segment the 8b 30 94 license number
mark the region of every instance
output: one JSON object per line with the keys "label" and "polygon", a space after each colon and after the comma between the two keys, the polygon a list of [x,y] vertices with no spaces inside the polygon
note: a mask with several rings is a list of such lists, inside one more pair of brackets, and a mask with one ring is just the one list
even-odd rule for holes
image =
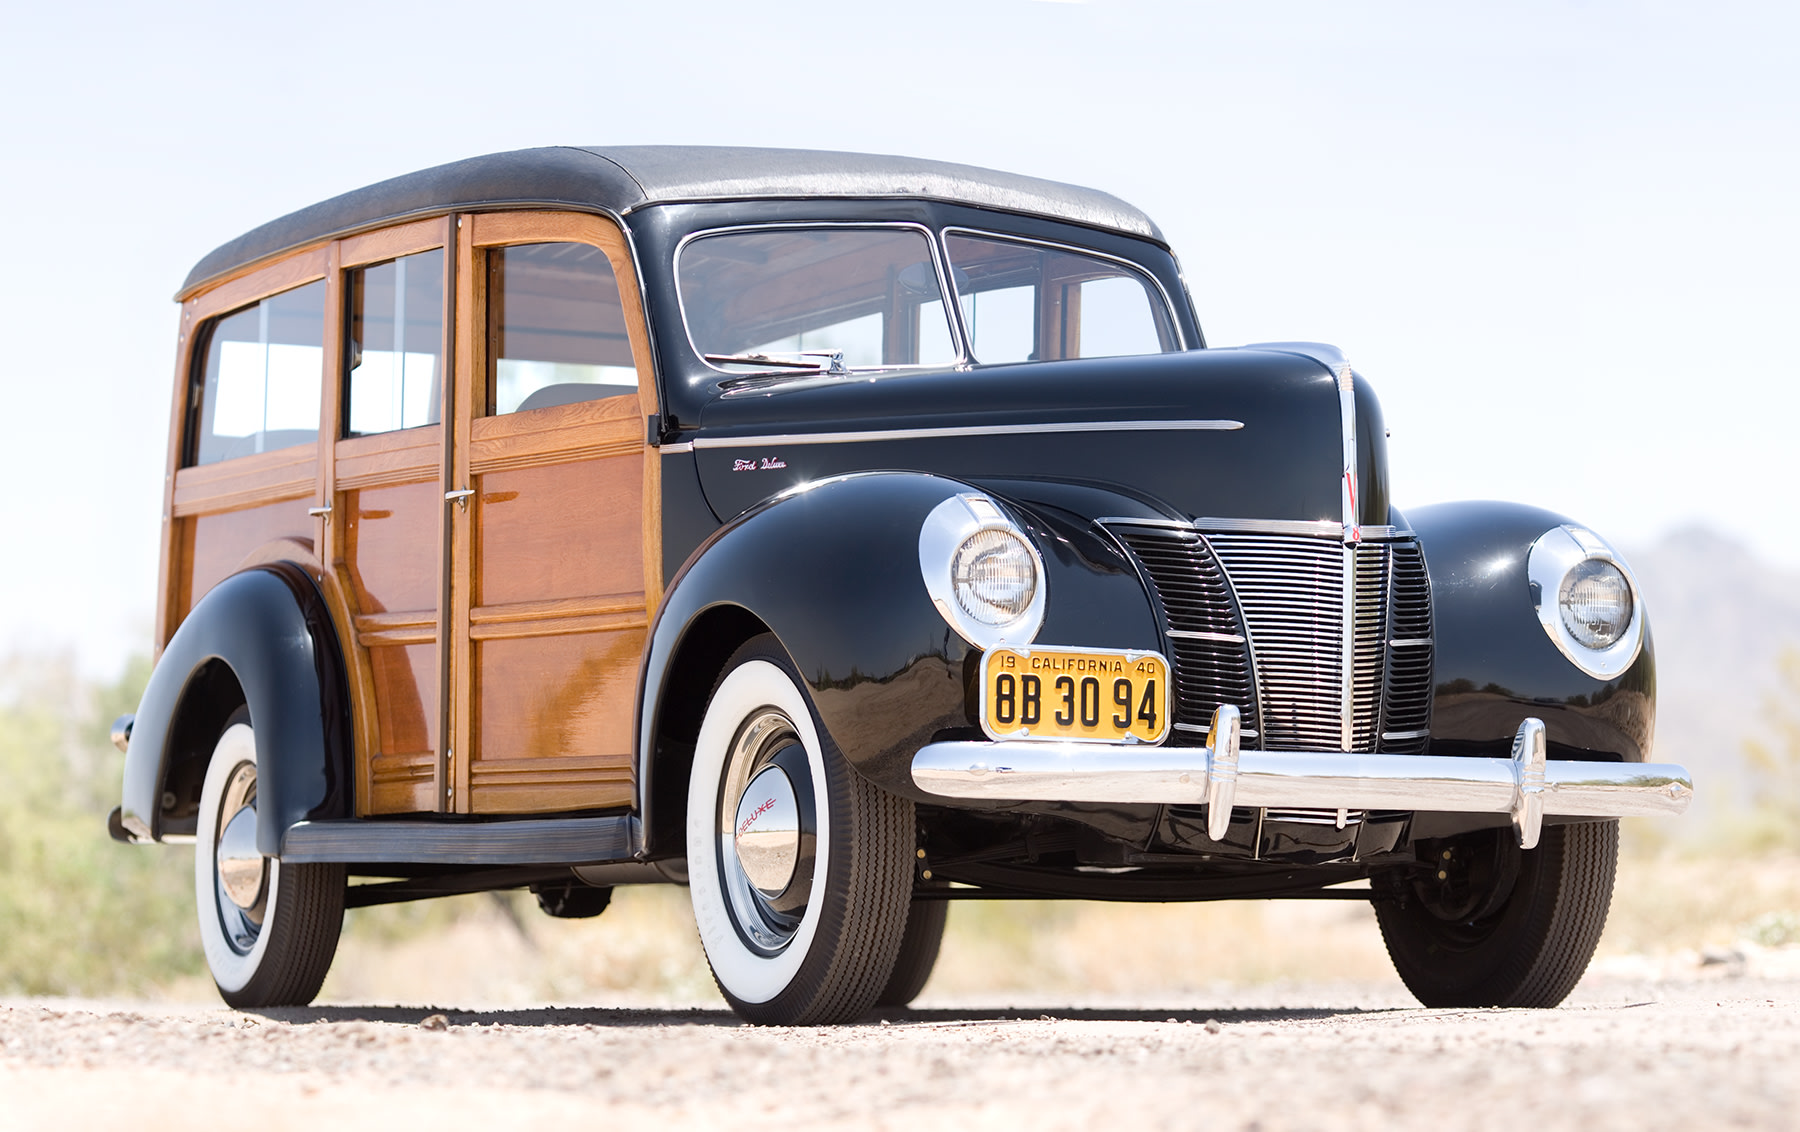
{"label": "8b 30 94 license number", "polygon": [[1167,660],[1155,653],[1091,649],[1035,648],[995,648],[984,655],[982,666],[982,717],[985,731],[993,738],[1126,742],[1130,739],[1151,743],[1159,741],[1169,732],[1169,670]]}

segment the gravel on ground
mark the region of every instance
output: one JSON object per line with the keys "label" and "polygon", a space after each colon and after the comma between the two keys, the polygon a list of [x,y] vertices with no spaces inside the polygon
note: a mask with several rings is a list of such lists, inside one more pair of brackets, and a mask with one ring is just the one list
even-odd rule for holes
{"label": "gravel on ground", "polygon": [[654,1121],[650,1127],[1095,1128],[1319,1129],[1792,1128],[1800,1123],[1800,981],[1725,974],[1669,980],[1591,975],[1559,1010],[1423,1010],[1387,982],[1230,987],[1177,999],[1059,1006],[947,1004],[879,1014],[858,1025],[813,1029],[748,1027],[721,1009],[578,1006],[472,1011],[440,1006],[324,1006],[247,1015],[222,1008],[38,999],[0,1003],[0,1125],[9,1129],[185,1127],[237,1117],[260,1129],[352,1129],[593,1126],[594,1121]]}

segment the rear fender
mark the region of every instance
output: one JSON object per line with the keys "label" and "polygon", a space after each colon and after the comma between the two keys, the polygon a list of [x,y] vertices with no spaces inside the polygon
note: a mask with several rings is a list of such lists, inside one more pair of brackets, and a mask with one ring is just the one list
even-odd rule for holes
{"label": "rear fender", "polygon": [[240,704],[248,707],[258,744],[258,849],[266,855],[277,856],[285,831],[300,820],[350,816],[352,812],[352,739],[348,692],[337,634],[318,588],[300,567],[282,561],[246,570],[221,581],[194,607],[163,651],[136,712],[125,763],[121,823],[134,840],[163,840],[166,836],[192,833],[206,763],[223,722]]}

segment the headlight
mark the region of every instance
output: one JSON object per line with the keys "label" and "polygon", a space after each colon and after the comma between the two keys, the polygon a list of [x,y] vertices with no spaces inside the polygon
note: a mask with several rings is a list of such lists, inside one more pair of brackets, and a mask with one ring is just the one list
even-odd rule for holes
{"label": "headlight", "polygon": [[952,559],[951,572],[953,591],[958,605],[966,613],[986,625],[999,626],[1010,624],[1024,615],[1035,596],[1038,581],[1036,565],[1029,550],[1021,539],[1009,530],[989,528],[978,531],[962,542]]}
{"label": "headlight", "polygon": [[1621,640],[1630,624],[1634,608],[1630,584],[1615,564],[1601,559],[1586,559],[1565,574],[1559,590],[1558,603],[1562,622],[1579,643],[1590,649],[1604,649]]}
{"label": "headlight", "polygon": [[1627,566],[1605,541],[1584,528],[1565,524],[1544,533],[1531,547],[1526,569],[1538,618],[1554,644],[1576,666],[1592,676],[1610,680],[1634,663],[1643,643],[1643,606]]}
{"label": "headlight", "polygon": [[922,525],[919,544],[920,568],[929,594],[941,614],[960,635],[979,648],[1030,643],[1042,623],[1044,607],[1043,567],[1035,548],[1001,508],[984,494],[964,493],[945,500],[931,511]]}

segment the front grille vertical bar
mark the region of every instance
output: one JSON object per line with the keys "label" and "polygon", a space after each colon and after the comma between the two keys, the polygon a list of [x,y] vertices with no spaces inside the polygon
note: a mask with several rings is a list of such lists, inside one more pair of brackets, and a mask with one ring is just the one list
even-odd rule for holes
{"label": "front grille vertical bar", "polygon": [[1347,543],[1343,548],[1343,610],[1341,638],[1343,657],[1339,690],[1341,749],[1346,752],[1355,750],[1356,699],[1355,695],[1357,603],[1357,570],[1358,548],[1355,543]]}
{"label": "front grille vertical bar", "polygon": [[1343,610],[1340,697],[1342,751],[1355,751],[1355,666],[1357,607],[1357,551],[1361,538],[1356,478],[1357,450],[1354,379],[1349,362],[1343,361],[1336,375],[1341,417],[1343,466],[1341,498],[1344,548],[1343,555]]}

